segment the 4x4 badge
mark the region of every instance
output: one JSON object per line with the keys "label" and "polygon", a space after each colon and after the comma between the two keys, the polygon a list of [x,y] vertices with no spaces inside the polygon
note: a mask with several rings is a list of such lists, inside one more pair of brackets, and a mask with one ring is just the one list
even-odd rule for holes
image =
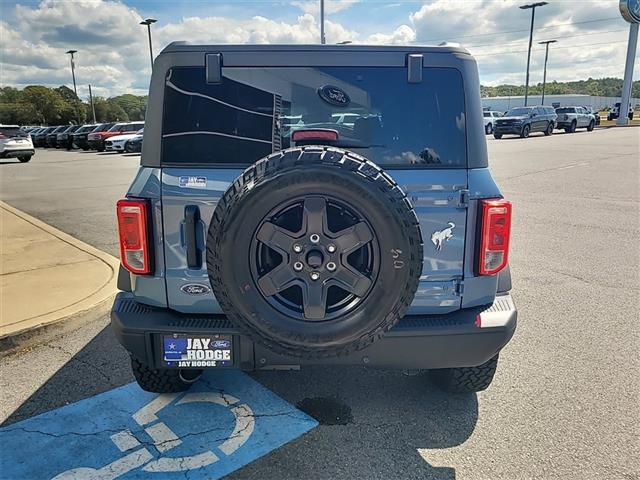
{"label": "4x4 badge", "polygon": [[182,291],[190,295],[201,295],[209,293],[212,290],[208,286],[201,284],[186,284],[181,287]]}
{"label": "4x4 badge", "polygon": [[449,227],[439,231],[435,231],[431,236],[431,241],[435,246],[437,251],[441,251],[445,242],[449,241],[453,236],[452,232],[456,225],[452,222],[448,222]]}

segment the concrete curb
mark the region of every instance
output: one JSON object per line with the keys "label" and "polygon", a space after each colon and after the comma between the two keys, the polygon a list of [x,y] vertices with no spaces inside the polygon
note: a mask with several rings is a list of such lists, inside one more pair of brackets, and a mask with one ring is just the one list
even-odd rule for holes
{"label": "concrete curb", "polygon": [[629,125],[598,125],[594,128],[598,129],[602,129],[621,128],[625,128],[640,127],[640,124],[631,124]]}
{"label": "concrete curb", "polygon": [[100,287],[89,295],[82,298],[70,298],[70,303],[62,308],[28,319],[29,327],[23,328],[17,324],[15,330],[0,335],[0,349],[4,350],[5,345],[11,347],[14,342],[6,341],[13,337],[23,338],[33,331],[62,321],[71,317],[75,317],[99,305],[117,292],[117,277],[120,261],[116,258],[57,229],[1,201],[0,207],[30,224],[76,249],[89,255],[107,266],[109,274],[101,283]]}

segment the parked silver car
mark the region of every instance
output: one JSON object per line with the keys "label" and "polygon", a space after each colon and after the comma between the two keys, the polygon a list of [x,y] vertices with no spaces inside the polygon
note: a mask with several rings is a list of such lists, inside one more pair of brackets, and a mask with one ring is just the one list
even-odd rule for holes
{"label": "parked silver car", "polygon": [[577,128],[586,128],[588,132],[593,130],[596,123],[595,116],[582,107],[562,107],[556,109],[557,119],[556,128],[560,129],[564,129],[566,133],[571,133],[575,132]]}

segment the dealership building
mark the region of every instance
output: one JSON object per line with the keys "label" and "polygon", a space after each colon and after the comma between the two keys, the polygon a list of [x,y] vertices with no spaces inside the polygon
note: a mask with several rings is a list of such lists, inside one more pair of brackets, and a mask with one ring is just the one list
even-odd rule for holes
{"label": "dealership building", "polygon": [[[565,106],[586,106],[598,109],[609,107],[613,107],[615,103],[620,102],[620,97],[611,97],[573,94],[563,94],[561,95],[545,95],[545,104],[556,107]],[[505,111],[513,107],[519,107],[524,105],[524,96],[497,96],[495,97],[486,97],[482,98],[482,104],[484,109],[498,111]],[[529,95],[527,103],[530,106],[541,105],[541,95]],[[630,98],[631,105],[634,107],[640,106],[640,98]]]}

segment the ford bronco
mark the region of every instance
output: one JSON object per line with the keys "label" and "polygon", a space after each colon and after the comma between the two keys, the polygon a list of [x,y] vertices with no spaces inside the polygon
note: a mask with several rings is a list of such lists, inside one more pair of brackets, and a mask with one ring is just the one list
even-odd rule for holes
{"label": "ford bronco", "polygon": [[131,356],[133,375],[144,390],[170,393],[187,389],[205,369],[294,369],[313,364],[429,370],[436,384],[450,392],[469,392],[487,389],[496,371],[498,354],[515,332],[517,313],[512,297],[508,261],[512,204],[503,198],[489,170],[476,61],[460,47],[300,46],[203,46],[173,42],[154,61],[140,168],[125,198],[116,204],[122,265],[118,281],[120,290],[110,314],[115,335]]}

